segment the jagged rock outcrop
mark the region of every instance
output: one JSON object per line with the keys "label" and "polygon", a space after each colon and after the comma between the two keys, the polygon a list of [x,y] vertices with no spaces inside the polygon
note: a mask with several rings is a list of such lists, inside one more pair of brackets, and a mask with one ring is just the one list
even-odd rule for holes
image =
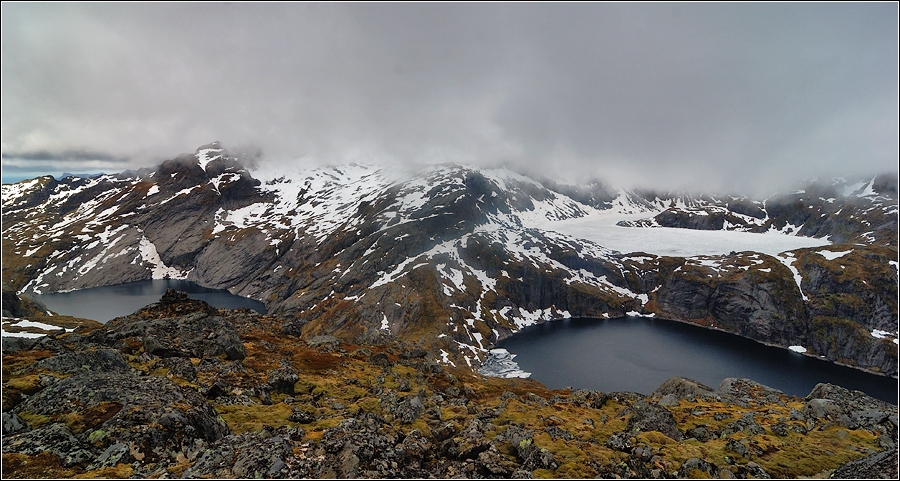
{"label": "jagged rock outcrop", "polygon": [[209,358],[222,355],[226,360],[239,360],[244,358],[246,353],[235,328],[228,320],[218,315],[218,311],[203,301],[188,299],[187,294],[168,289],[159,303],[147,307],[134,315],[117,318],[108,323],[110,338],[117,339],[135,336],[141,336],[145,353],[161,357]]}
{"label": "jagged rock outcrop", "polygon": [[858,391],[852,391],[842,387],[820,382],[806,397],[807,401],[803,409],[803,414],[809,418],[823,419],[852,429],[880,430],[884,435],[879,441],[888,447],[895,446],[900,425],[895,407],[882,401],[869,397]]}

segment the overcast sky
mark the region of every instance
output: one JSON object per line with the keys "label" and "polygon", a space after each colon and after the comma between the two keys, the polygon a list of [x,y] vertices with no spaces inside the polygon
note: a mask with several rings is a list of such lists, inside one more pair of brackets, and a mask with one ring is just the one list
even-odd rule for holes
{"label": "overcast sky", "polygon": [[150,166],[217,139],[228,147],[261,150],[265,161],[301,163],[382,162],[446,162],[520,165],[569,179],[600,179],[614,186],[749,192],[788,185],[809,177],[898,172],[898,8],[895,2],[860,4],[668,4],[564,4],[352,4],[18,3],[2,2],[2,156],[4,178],[63,172],[117,172],[130,167]]}

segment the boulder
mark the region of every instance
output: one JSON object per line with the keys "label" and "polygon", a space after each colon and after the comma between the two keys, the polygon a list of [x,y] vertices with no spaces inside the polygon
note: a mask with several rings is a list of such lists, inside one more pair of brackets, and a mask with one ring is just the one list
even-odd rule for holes
{"label": "boulder", "polygon": [[30,430],[30,426],[16,414],[12,412],[2,412],[2,435],[6,436],[28,431]]}
{"label": "boulder", "polygon": [[666,381],[649,396],[658,399],[669,395],[676,400],[680,400],[700,398],[712,398],[716,396],[716,392],[711,388],[701,383],[694,380],[682,377],[673,377]]}
{"label": "boulder", "polygon": [[680,441],[684,439],[683,433],[677,429],[675,420],[671,413],[663,407],[655,403],[649,402],[644,400],[640,400],[631,405],[626,411],[631,413],[625,432],[635,434],[640,432],[657,431],[671,438],[676,441]]}

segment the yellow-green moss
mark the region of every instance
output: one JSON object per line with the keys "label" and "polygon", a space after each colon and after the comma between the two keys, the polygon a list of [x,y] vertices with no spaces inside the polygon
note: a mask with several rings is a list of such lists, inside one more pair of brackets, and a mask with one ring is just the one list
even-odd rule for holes
{"label": "yellow-green moss", "polygon": [[260,430],[265,425],[276,427],[284,426],[290,424],[288,418],[292,412],[292,408],[284,403],[270,405],[256,404],[248,406],[236,405],[213,405],[216,410],[234,434]]}

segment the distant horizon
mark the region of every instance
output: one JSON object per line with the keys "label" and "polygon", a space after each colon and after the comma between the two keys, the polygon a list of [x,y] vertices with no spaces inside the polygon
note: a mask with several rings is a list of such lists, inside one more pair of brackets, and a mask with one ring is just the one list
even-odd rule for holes
{"label": "distant horizon", "polygon": [[[829,176],[811,176],[793,187],[769,192],[765,194],[733,191],[727,192],[712,190],[683,189],[660,187],[623,186],[611,184],[607,179],[595,179],[608,187],[616,189],[621,188],[626,190],[635,191],[667,192],[694,195],[737,195],[756,200],[762,200],[775,195],[790,191],[796,188],[806,186],[825,179],[843,179],[849,182],[860,182],[883,176],[890,175],[900,182],[900,171],[873,173],[864,174],[860,173]],[[155,165],[147,165],[140,167],[132,167],[113,172],[106,172],[102,171],[90,172],[52,171],[22,173],[18,175],[6,175],[7,168],[0,177],[0,184],[9,185],[50,175],[57,181],[69,176],[88,177],[116,174],[130,170],[155,167]],[[264,175],[258,176],[256,175],[268,173],[266,169],[247,167],[251,174],[258,179],[266,179]],[[486,169],[504,167],[517,172],[523,173],[513,165],[511,166],[474,166],[480,169]],[[345,165],[353,163],[368,165],[378,165],[377,163],[355,162],[348,162],[330,164],[333,165]],[[569,183],[565,185],[589,185],[591,181]],[[320,168],[324,165],[313,164],[308,166],[309,169]]]}
{"label": "distant horizon", "polygon": [[90,177],[102,175],[106,175],[108,172],[79,173],[71,172],[61,172],[57,173],[53,172],[47,173],[32,173],[36,175],[27,176],[23,175],[14,175],[10,176],[4,175],[0,175],[0,184],[14,184],[22,181],[29,180],[50,175],[54,177],[56,180],[60,180],[65,177],[69,176],[86,177]]}

